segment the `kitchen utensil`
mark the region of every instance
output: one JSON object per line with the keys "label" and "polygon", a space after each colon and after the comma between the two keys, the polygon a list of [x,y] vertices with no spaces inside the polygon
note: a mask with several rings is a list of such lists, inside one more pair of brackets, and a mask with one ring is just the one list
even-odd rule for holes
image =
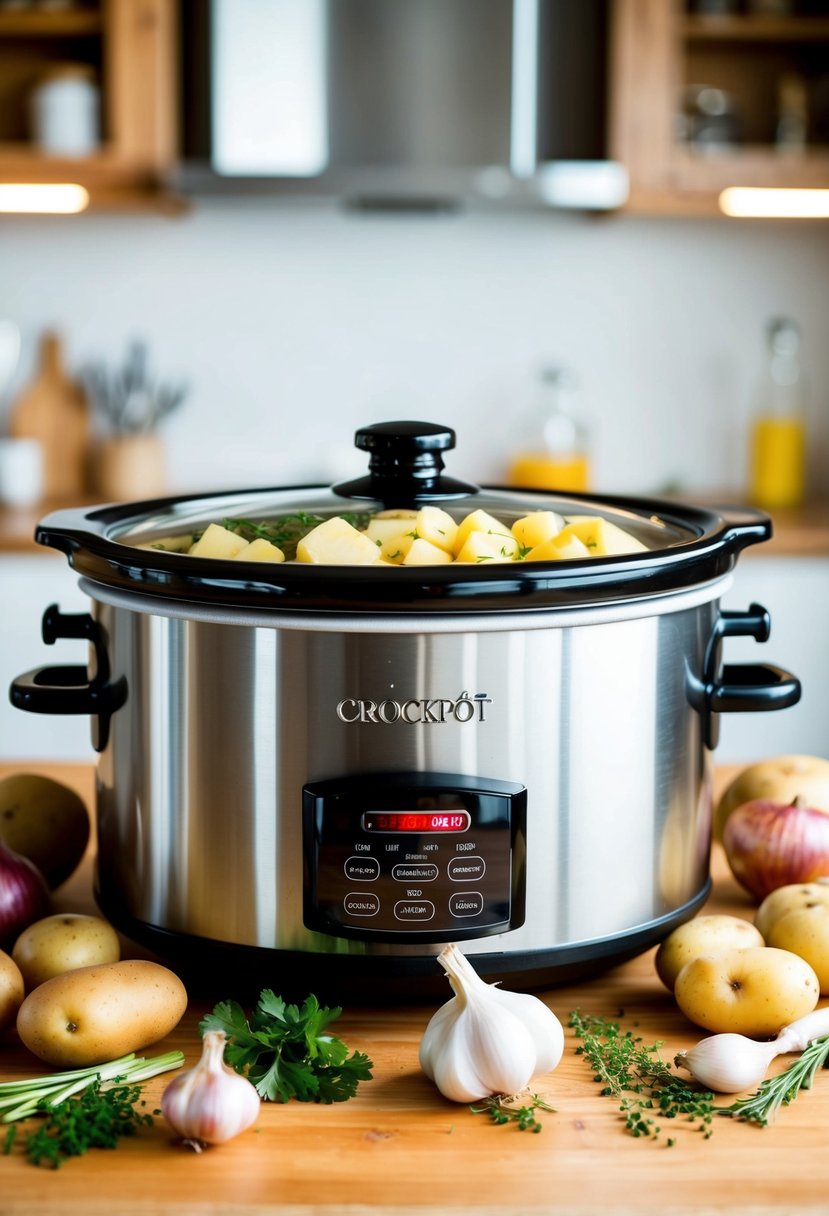
{"label": "kitchen utensil", "polygon": [[[53,605],[43,617],[44,639],[86,636],[94,652],[89,668],[36,669],[13,682],[12,701],[34,712],[90,714],[99,758],[97,899],[114,924],[185,968],[220,968],[250,983],[280,974],[280,984],[330,986],[364,996],[420,996],[441,987],[434,956],[445,941],[461,941],[482,974],[522,985],[548,984],[637,954],[694,913],[707,897],[712,800],[709,761],[722,711],[774,709],[798,700],[797,679],[771,665],[722,666],[723,639],[740,633],[765,641],[770,625],[765,609],[719,610],[740,551],[770,536],[770,520],[759,511],[716,511],[646,500],[484,490],[445,476],[442,453],[455,442],[451,430],[424,423],[386,423],[358,431],[358,445],[370,453],[370,475],[334,487],[253,491],[52,513],[38,525],[37,540],[66,553],[94,604],[92,615],[66,616]],[[418,507],[433,501],[459,518],[478,507],[509,523],[534,509],[603,516],[644,541],[648,551],[578,560],[392,568],[222,561],[152,547],[226,518],[267,519]]]}
{"label": "kitchen utensil", "polygon": [[83,496],[86,484],[86,464],[89,433],[89,421],[85,397],[77,385],[69,379],[63,368],[60,340],[55,333],[45,333],[41,341],[39,367],[34,380],[13,402],[9,422],[9,432],[12,437],[38,439],[43,451],[44,476],[44,494],[52,500],[66,500]]}
{"label": "kitchen utensil", "polygon": [[18,326],[13,321],[0,319],[0,402],[2,402],[3,396],[11,381],[18,364],[20,352],[21,338]]}

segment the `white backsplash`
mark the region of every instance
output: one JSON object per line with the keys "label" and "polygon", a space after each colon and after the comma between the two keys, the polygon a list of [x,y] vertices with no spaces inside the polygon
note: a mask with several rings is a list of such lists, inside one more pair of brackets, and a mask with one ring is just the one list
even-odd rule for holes
{"label": "white backsplash", "polygon": [[762,327],[773,314],[788,313],[802,325],[805,369],[811,381],[812,457],[828,449],[829,349],[824,326],[829,310],[829,225],[593,218],[551,213],[480,213],[421,216],[358,215],[324,203],[203,202],[186,218],[94,216],[59,219],[4,219],[0,227],[0,314],[19,321],[28,341],[17,384],[30,373],[36,333],[53,325],[64,334],[72,367],[97,357],[120,363],[129,338],[143,336],[162,375],[190,380],[191,398],[165,431],[173,491],[285,483],[345,474],[364,465],[350,445],[357,425],[406,416],[439,421],[457,428],[459,451],[448,459],[457,475],[498,482],[541,361],[565,361],[583,378],[585,408],[593,424],[595,489],[647,494],[675,482],[687,490],[742,489],[750,396],[762,361]]}

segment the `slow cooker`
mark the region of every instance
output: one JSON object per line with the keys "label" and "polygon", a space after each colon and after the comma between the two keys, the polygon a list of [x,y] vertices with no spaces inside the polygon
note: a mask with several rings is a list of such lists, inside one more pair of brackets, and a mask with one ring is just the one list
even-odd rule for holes
{"label": "slow cooker", "polygon": [[[43,617],[43,641],[85,637],[90,643],[89,666],[43,666],[13,681],[13,704],[31,712],[89,714],[98,753],[96,899],[114,925],[187,973],[228,973],[289,991],[414,998],[446,988],[434,957],[446,941],[460,942],[481,974],[515,987],[549,986],[616,963],[649,947],[698,910],[708,895],[712,798],[710,764],[721,712],[780,709],[799,700],[799,680],[772,665],[723,665],[723,641],[730,635],[769,636],[769,614],[756,603],[739,613],[719,609],[741,550],[772,535],[769,517],[752,510],[711,510],[654,500],[522,492],[469,485],[445,474],[442,453],[455,444],[449,427],[403,421],[365,427],[355,440],[370,455],[368,475],[347,483],[168,498],[51,513],[37,525],[36,540],[65,553],[92,602],[91,614],[68,615],[51,605]],[[175,551],[175,537],[198,535],[210,522],[283,520],[296,529],[318,520],[436,504],[457,519],[480,507],[507,525],[535,510],[605,518],[639,541],[635,552],[576,559],[399,567],[220,560]]]}

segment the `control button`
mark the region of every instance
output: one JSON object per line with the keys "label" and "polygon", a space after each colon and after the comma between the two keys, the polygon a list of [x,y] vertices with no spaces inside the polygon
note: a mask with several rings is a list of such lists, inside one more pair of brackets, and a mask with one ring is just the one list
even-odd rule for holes
{"label": "control button", "polygon": [[452,882],[462,882],[479,881],[485,875],[486,863],[482,857],[475,855],[461,855],[453,858],[448,862],[447,873]]}
{"label": "control button", "polygon": [[482,894],[478,892],[457,892],[450,897],[449,904],[449,911],[453,917],[473,917],[481,914],[484,909],[484,902]]}
{"label": "control button", "polygon": [[376,915],[380,910],[380,901],[378,896],[371,892],[351,892],[344,898],[344,908],[347,915],[354,917],[370,917]]}
{"label": "control button", "polygon": [[380,874],[379,860],[370,857],[352,856],[344,863],[344,871],[347,878],[351,881],[372,881],[378,878]]}
{"label": "control button", "polygon": [[397,920],[411,922],[421,922],[431,920],[435,913],[435,907],[432,902],[425,900],[406,900],[397,902],[394,906],[394,915]]}
{"label": "control button", "polygon": [[396,864],[392,870],[392,877],[398,882],[432,882],[438,877],[438,865],[425,863],[415,864]]}

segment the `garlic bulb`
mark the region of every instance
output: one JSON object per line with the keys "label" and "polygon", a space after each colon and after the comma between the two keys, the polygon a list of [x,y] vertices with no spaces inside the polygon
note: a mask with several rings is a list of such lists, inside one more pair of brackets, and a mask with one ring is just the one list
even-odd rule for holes
{"label": "garlic bulb", "polygon": [[419,1058],[423,1070],[445,1097],[458,1102],[474,1101],[497,1093],[514,1094],[523,1089],[535,1074],[552,1070],[562,1058],[564,1039],[561,1023],[542,1001],[531,995],[505,991],[482,980],[454,943],[441,950],[438,960],[446,972],[455,995],[434,1014],[426,1028],[420,1045]]}
{"label": "garlic bulb", "polygon": [[679,1052],[674,1060],[677,1066],[687,1069],[696,1080],[716,1093],[737,1093],[752,1089],[763,1080],[769,1064],[778,1055],[803,1051],[814,1040],[829,1034],[829,1008],[814,1011],[783,1028],[773,1041],[760,1042],[735,1033],[717,1034],[703,1040],[687,1052]]}
{"label": "garlic bulb", "polygon": [[234,1137],[252,1125],[259,1116],[260,1097],[252,1083],[224,1064],[223,1058],[226,1036],[222,1031],[209,1031],[204,1034],[201,1060],[194,1068],[176,1077],[166,1088],[161,1099],[161,1111],[173,1129],[192,1147],[198,1151],[206,1144],[220,1144]]}

